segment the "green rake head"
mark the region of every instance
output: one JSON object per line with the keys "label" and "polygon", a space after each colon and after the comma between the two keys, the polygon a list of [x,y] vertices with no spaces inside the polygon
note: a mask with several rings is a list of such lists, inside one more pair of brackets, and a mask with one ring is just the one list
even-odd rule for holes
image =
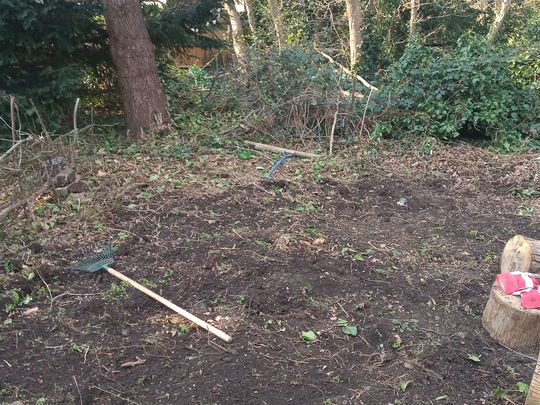
{"label": "green rake head", "polygon": [[83,260],[74,265],[69,267],[70,269],[77,270],[81,270],[91,272],[95,272],[101,270],[105,270],[114,262],[113,255],[113,250],[112,246],[108,246],[98,250],[97,252],[93,249],[87,249],[85,250],[95,254],[91,257]]}

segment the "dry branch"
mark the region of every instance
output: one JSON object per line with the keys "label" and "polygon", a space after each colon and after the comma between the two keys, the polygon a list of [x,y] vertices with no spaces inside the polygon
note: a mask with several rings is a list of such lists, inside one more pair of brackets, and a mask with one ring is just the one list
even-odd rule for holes
{"label": "dry branch", "polygon": [[371,90],[378,92],[379,90],[378,88],[372,85],[368,82],[362,77],[354,73],[349,69],[344,66],[335,60],[329,55],[320,50],[316,50],[319,54],[328,60],[333,64],[334,64],[342,71],[350,76],[355,78],[361,82],[364,86]]}
{"label": "dry branch", "polygon": [[309,153],[275,146],[266,144],[249,141],[244,141],[245,143],[254,147],[255,149],[260,150],[275,152],[282,153],[290,153],[288,154],[294,153],[295,155],[301,157],[318,158],[322,156],[318,154]]}
{"label": "dry branch", "polygon": [[28,203],[31,199],[36,198],[45,193],[49,188],[49,184],[45,184],[37,190],[29,195],[20,199],[14,203],[0,210],[0,220],[3,220],[9,213],[18,208]]}

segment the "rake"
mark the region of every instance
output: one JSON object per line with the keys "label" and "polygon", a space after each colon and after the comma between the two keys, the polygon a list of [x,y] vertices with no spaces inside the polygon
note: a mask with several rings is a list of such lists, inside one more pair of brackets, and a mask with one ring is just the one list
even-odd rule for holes
{"label": "rake", "polygon": [[109,266],[114,263],[112,246],[109,246],[102,249],[92,257],[81,261],[69,268],[73,270],[80,270],[93,273],[104,270],[113,276],[128,283],[135,288],[140,291],[161,303],[192,322],[223,340],[227,342],[231,342],[233,338],[220,330],[195,316],[176,305],[142,285]]}

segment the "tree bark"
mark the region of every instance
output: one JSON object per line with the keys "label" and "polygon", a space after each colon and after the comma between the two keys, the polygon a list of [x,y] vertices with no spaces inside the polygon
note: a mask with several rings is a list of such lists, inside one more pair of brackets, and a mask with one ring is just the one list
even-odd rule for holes
{"label": "tree bark", "polygon": [[363,39],[363,30],[362,32],[363,18],[362,11],[360,5],[360,0],[345,0],[346,4],[349,28],[350,63],[352,71],[361,58],[361,50]]}
{"label": "tree bark", "polygon": [[516,235],[507,242],[501,256],[501,273],[518,271],[521,272],[540,273],[540,241],[527,238],[521,235]]}
{"label": "tree bark", "polygon": [[233,0],[228,0],[224,2],[224,7],[229,17],[231,29],[231,33],[233,45],[233,48],[238,60],[242,66],[245,66],[246,58],[246,53],[244,35],[241,18],[239,13],[236,8],[235,4]]}
{"label": "tree bark", "polygon": [[105,19],[110,39],[112,59],[115,66],[124,110],[127,130],[129,135],[133,137],[141,137],[145,130],[154,131],[164,129],[168,120],[167,103],[159,81],[155,57],[155,50],[146,28],[139,0],[103,0],[105,11]]}
{"label": "tree bark", "polygon": [[409,0],[410,11],[409,30],[409,34],[408,38],[409,42],[411,42],[417,32],[417,28],[418,14],[420,7],[420,0]]}
{"label": "tree bark", "polygon": [[254,37],[256,37],[256,28],[257,30],[256,22],[253,5],[253,0],[244,0],[244,4],[246,11],[248,19],[248,23],[253,36]]}
{"label": "tree bark", "polygon": [[286,39],[286,34],[283,21],[280,5],[278,0],[268,0],[269,9],[273,21],[279,49],[282,49],[285,43]]}
{"label": "tree bark", "polygon": [[502,25],[510,7],[512,0],[502,0],[499,8],[496,14],[495,19],[489,32],[487,39],[489,43],[493,43]]}

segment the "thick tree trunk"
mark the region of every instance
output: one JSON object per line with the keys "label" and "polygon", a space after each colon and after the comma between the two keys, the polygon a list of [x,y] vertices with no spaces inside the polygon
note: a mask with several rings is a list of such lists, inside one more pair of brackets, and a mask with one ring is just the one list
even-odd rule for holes
{"label": "thick tree trunk", "polygon": [[286,39],[286,34],[282,16],[281,9],[280,5],[278,0],[268,0],[269,9],[273,21],[279,49],[281,49],[285,43]]}
{"label": "thick tree trunk", "polygon": [[233,44],[233,48],[238,60],[241,65],[245,65],[246,59],[246,53],[244,35],[241,18],[239,13],[236,8],[235,4],[233,0],[228,0],[224,2],[224,7],[229,17],[230,23],[232,40]]}
{"label": "thick tree trunk", "polygon": [[510,7],[512,0],[502,0],[499,8],[496,13],[495,19],[489,32],[487,39],[489,43],[493,43],[502,25]]}
{"label": "thick tree trunk", "polygon": [[418,14],[420,7],[420,0],[409,0],[410,11],[409,28],[409,36],[408,38],[409,42],[413,39],[417,32],[417,28]]}
{"label": "thick tree trunk", "polygon": [[257,30],[256,22],[253,5],[253,0],[244,0],[244,4],[246,11],[248,19],[248,23],[253,37],[256,37],[256,28]]}
{"label": "thick tree trunk", "polygon": [[168,119],[166,100],[159,81],[155,57],[155,50],[146,28],[139,0],[103,0],[105,11],[105,19],[110,39],[112,59],[115,66],[124,109],[127,129],[130,136],[137,137],[142,136],[144,130],[160,130],[166,127]]}
{"label": "thick tree trunk", "polygon": [[346,4],[349,28],[350,63],[351,68],[354,72],[354,66],[359,62],[361,55],[361,50],[363,38],[363,33],[362,29],[363,21],[363,17],[360,2],[360,0],[345,0]]}

